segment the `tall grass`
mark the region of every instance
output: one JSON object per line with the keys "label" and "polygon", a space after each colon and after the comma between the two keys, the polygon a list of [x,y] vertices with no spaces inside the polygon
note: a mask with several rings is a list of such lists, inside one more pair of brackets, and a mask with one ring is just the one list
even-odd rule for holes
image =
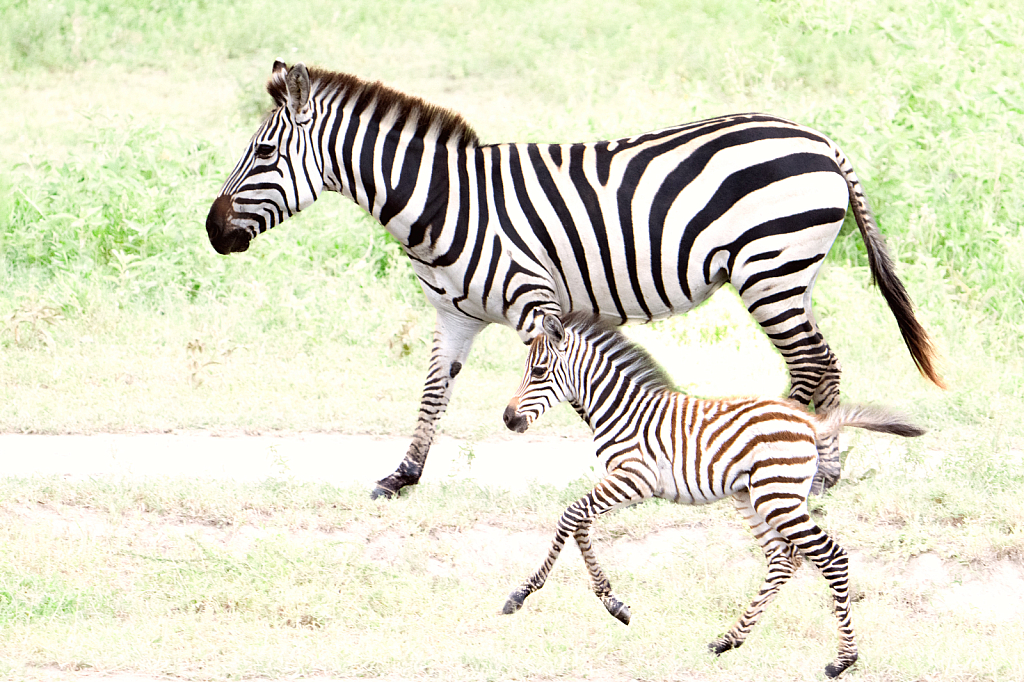
{"label": "tall grass", "polygon": [[[870,2],[851,9],[804,2],[725,3],[708,0],[692,3],[609,4],[601,9],[570,1],[543,13],[530,4],[308,3],[280,12],[273,3],[18,2],[7,10],[0,34],[0,64],[17,75],[37,79],[41,69],[74,71],[92,64],[229,71],[246,84],[235,105],[251,112],[240,125],[254,129],[252,100],[267,102],[260,87],[272,54],[315,62],[372,77],[387,76],[409,84],[439,78],[468,84],[498,76],[498,89],[522,96],[532,109],[512,115],[521,130],[496,130],[517,139],[612,137],[735,109],[763,109],[789,116],[828,132],[846,149],[863,179],[887,237],[904,263],[940,270],[951,294],[962,304],[1012,328],[1021,318],[1024,283],[1021,225],[1024,193],[1016,179],[1024,172],[1024,96],[1015,75],[1024,71],[1024,52],[1018,44],[1024,21],[1010,3]],[[2,243],[5,267],[85,272],[97,267],[136,296],[202,289],[215,266],[202,261],[201,209],[234,159],[211,141],[192,138],[180,127],[121,121],[111,128],[96,120],[67,163],[7,170],[11,232]],[[353,253],[339,255],[351,234],[323,235],[329,221],[315,219],[287,257],[314,273],[350,264]],[[849,227],[832,254],[833,262],[865,264],[859,237]],[[369,250],[368,266],[380,275],[397,249]],[[127,273],[146,270],[152,275],[145,283]],[[514,26],[515,30],[494,32],[489,26]]]}
{"label": "tall grass", "polygon": [[[9,273],[31,272],[36,280],[48,281],[74,279],[108,282],[121,298],[138,302],[223,296],[232,281],[230,261],[213,257],[206,243],[204,210],[209,205],[212,188],[231,162],[208,143],[176,130],[140,123],[97,120],[87,139],[63,163],[24,164],[15,169],[16,180],[9,194],[7,230],[0,234],[0,247]],[[293,273],[295,269],[326,276],[345,272],[357,262],[375,277],[384,277],[399,254],[397,244],[370,228],[369,217],[358,217],[350,222],[307,233],[271,254],[256,255],[272,271]]]}

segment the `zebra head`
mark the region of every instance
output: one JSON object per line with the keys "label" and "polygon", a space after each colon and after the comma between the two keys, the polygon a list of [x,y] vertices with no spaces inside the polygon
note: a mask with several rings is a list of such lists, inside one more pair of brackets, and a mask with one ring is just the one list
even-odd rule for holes
{"label": "zebra head", "polygon": [[276,60],[267,89],[278,105],[252,138],[245,152],[228,178],[211,208],[207,220],[208,237],[217,252],[223,254],[245,251],[254,237],[277,225],[314,202],[324,186],[322,167],[311,133],[315,117],[315,109],[310,99],[311,89],[309,72],[301,62],[289,68],[282,62]]}
{"label": "zebra head", "polygon": [[525,375],[517,391],[504,411],[503,418],[507,428],[521,434],[549,408],[565,400],[575,399],[567,379],[567,362],[568,340],[566,331],[558,316],[546,313],[542,320],[542,333],[532,340],[527,359]]}

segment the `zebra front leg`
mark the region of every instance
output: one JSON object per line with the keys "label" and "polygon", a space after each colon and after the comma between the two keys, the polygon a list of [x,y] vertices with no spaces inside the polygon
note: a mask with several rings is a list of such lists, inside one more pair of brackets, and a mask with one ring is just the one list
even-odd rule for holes
{"label": "zebra front leg", "polygon": [[609,580],[597,562],[590,538],[591,520],[579,525],[573,534],[586,564],[594,592],[601,600],[607,611],[625,625],[629,624],[631,616],[629,607],[616,597],[612,592]]}
{"label": "zebra front leg", "polygon": [[450,399],[455,379],[467,359],[474,339],[485,324],[466,318],[456,318],[438,311],[430,363],[422,397],[418,420],[412,441],[405,456],[396,471],[378,482],[371,494],[372,499],[392,497],[398,495],[403,487],[416,484],[420,479],[435,432],[435,424],[445,411]]}
{"label": "zebra front leg", "polygon": [[[630,616],[628,608],[611,593],[609,581],[596,562],[589,538],[589,526],[595,517],[616,508],[630,505],[652,496],[649,482],[640,480],[624,472],[618,471],[599,482],[592,491],[569,506],[558,521],[555,537],[548,555],[541,567],[522,585],[511,593],[503,609],[503,614],[512,614],[521,607],[525,598],[543,586],[569,535],[573,535],[576,539],[588,568],[595,592],[610,613],[623,623],[628,624]],[[642,489],[649,491],[646,495],[636,492]]]}
{"label": "zebra front leg", "polygon": [[749,492],[744,491],[733,495],[733,501],[739,513],[744,517],[765,554],[768,564],[768,572],[764,582],[757,596],[732,628],[724,635],[709,643],[708,648],[717,655],[742,645],[764,610],[777,595],[782,586],[790,579],[801,562],[795,546],[770,526],[751,504]]}
{"label": "zebra front leg", "polygon": [[569,535],[574,532],[579,520],[586,512],[586,507],[580,504],[587,498],[582,498],[567,509],[560,518],[556,527],[556,533],[551,547],[545,560],[539,569],[533,574],[518,588],[511,592],[502,610],[503,614],[508,615],[516,612],[521,608],[526,598],[534,592],[542,588]]}

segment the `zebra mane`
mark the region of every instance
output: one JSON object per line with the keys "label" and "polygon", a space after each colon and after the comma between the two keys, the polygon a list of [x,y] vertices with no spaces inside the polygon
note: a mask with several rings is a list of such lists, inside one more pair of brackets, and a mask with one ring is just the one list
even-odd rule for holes
{"label": "zebra mane", "polygon": [[[393,112],[401,122],[414,112],[419,113],[418,133],[424,134],[432,126],[437,126],[442,140],[446,139],[462,146],[476,146],[480,144],[477,134],[463,117],[455,111],[427,102],[421,98],[405,94],[378,81],[370,82],[346,73],[334,72],[316,67],[308,67],[311,86],[311,97],[341,91],[356,99],[357,106],[362,107],[376,103],[376,108],[381,116]],[[285,79],[272,77],[267,84],[267,91],[279,107],[288,100]]]}
{"label": "zebra mane", "polygon": [[646,389],[654,391],[667,390],[677,392],[682,392],[674,383],[663,367],[642,346],[627,337],[613,325],[607,321],[591,313],[583,312],[573,312],[561,317],[564,328],[572,330],[578,334],[591,346],[599,346],[603,355],[618,355],[613,364],[617,370]]}

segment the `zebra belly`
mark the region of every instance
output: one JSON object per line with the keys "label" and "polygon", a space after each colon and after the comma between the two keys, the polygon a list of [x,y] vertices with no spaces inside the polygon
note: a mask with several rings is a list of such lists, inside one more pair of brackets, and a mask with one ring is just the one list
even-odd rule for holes
{"label": "zebra belly", "polygon": [[685,470],[685,462],[662,455],[658,457],[658,467],[659,487],[656,496],[679,504],[696,505],[708,504],[722,499],[745,487],[745,481],[734,481],[723,491],[708,490],[703,486],[699,485],[691,473],[689,479]]}

